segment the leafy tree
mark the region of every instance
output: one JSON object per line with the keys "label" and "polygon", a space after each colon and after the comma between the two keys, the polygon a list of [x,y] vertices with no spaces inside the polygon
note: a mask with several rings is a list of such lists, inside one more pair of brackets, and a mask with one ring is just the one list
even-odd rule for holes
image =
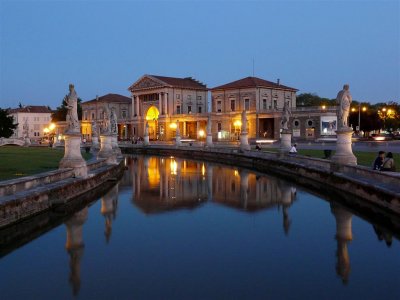
{"label": "leafy tree", "polygon": [[[62,101],[62,102],[61,106],[57,107],[56,111],[52,113],[51,118],[52,118],[52,122],[65,121],[66,121],[66,118],[68,110],[67,106],[66,99],[67,96],[65,96]],[[78,117],[80,121],[82,118],[82,110],[81,103],[82,101],[79,97],[78,100],[77,107],[78,113]]]}
{"label": "leafy tree", "polygon": [[4,110],[0,108],[0,137],[9,138],[13,133],[16,128],[17,128],[18,124],[14,124],[14,120],[13,117],[8,115],[8,111],[4,109]]}
{"label": "leafy tree", "polygon": [[334,99],[323,98],[318,96],[317,94],[309,93],[302,93],[296,97],[296,106],[321,106],[323,105],[328,106],[332,106],[336,105],[336,100]]}

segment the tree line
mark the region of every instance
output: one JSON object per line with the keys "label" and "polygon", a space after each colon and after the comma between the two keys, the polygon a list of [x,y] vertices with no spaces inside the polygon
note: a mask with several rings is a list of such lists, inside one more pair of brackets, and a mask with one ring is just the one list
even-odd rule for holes
{"label": "tree line", "polygon": [[[381,130],[382,129],[391,132],[400,130],[400,107],[399,103],[392,101],[386,103],[380,102],[382,103],[371,104],[368,102],[363,102],[354,100],[352,101],[351,110],[349,116],[349,122],[355,131],[359,123],[359,116],[361,126],[360,130],[368,132]],[[323,98],[318,96],[317,94],[309,93],[302,93],[297,96],[296,101],[297,107],[318,106],[336,106],[336,99]]]}

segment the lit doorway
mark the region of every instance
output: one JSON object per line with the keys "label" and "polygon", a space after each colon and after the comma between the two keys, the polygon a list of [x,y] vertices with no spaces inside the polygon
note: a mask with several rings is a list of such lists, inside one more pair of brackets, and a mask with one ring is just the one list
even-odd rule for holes
{"label": "lit doorway", "polygon": [[155,106],[151,106],[148,110],[146,114],[146,121],[148,122],[149,126],[149,139],[152,140],[158,140],[159,136],[158,125],[158,121],[159,111]]}

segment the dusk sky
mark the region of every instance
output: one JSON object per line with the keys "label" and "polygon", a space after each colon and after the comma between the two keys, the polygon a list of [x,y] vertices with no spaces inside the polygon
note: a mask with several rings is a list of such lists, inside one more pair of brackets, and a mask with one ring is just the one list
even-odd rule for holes
{"label": "dusk sky", "polygon": [[322,97],[335,98],[344,83],[348,83],[354,99],[373,103],[393,101],[400,102],[400,1],[293,1],[89,1],[15,1],[0,0],[0,107],[16,107],[20,101],[23,105],[48,105],[54,108],[60,105],[62,99],[68,92],[68,84],[73,82],[80,98],[86,101],[111,92],[129,96],[128,87],[145,74],[179,77],[191,76],[207,84],[209,88],[252,75],[254,58],[254,75],[273,82],[279,77],[282,84],[299,89],[299,93],[312,92]]}

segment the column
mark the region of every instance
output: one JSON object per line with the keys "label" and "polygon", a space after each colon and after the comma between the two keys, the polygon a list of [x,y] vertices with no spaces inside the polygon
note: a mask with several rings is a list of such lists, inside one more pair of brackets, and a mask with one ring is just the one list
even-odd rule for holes
{"label": "column", "polygon": [[162,114],[162,93],[157,94],[159,95],[159,105],[158,110],[159,108],[159,114]]}
{"label": "column", "polygon": [[136,115],[139,116],[139,95],[136,96],[135,111]]}
{"label": "column", "polygon": [[168,113],[168,93],[164,93],[164,114],[167,115]]}
{"label": "column", "polygon": [[[132,108],[131,117],[133,118],[135,114],[135,97],[132,93],[131,98],[132,104]],[[97,116],[96,117],[97,119]]]}
{"label": "column", "polygon": [[199,133],[200,127],[200,123],[198,120],[196,123],[196,136],[198,140],[199,138]]}
{"label": "column", "polygon": [[184,121],[183,124],[183,137],[186,137],[187,133],[186,132],[186,121]]}

